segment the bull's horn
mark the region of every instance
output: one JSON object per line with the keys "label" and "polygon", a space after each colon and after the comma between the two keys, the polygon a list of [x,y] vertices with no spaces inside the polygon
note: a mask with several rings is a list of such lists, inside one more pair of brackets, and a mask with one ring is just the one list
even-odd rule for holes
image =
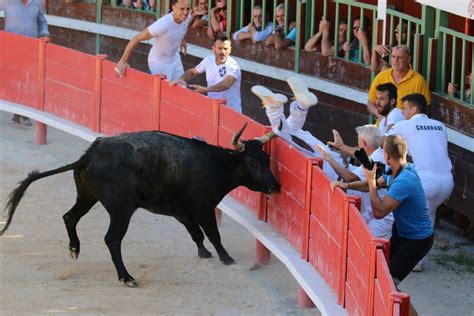
{"label": "bull's horn", "polygon": [[235,148],[236,149],[242,151],[244,150],[244,144],[241,142],[239,140],[243,132],[247,126],[247,121],[240,130],[233,136],[232,140],[232,144]]}
{"label": "bull's horn", "polygon": [[[270,140],[277,135],[276,134],[272,129],[271,131],[264,135],[258,138],[255,139],[259,141],[263,144],[264,144]],[[278,129],[281,131],[283,126],[283,123],[281,119],[280,122]]]}

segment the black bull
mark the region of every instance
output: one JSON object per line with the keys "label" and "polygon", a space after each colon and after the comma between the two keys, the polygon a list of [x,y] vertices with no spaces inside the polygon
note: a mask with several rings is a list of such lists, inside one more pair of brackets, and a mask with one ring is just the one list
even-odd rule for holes
{"label": "black bull", "polygon": [[235,262],[222,246],[214,212],[215,208],[225,195],[235,188],[242,185],[252,190],[268,193],[279,192],[280,186],[269,169],[269,157],[262,149],[263,144],[275,135],[271,132],[258,139],[241,142],[238,140],[246,125],[234,136],[233,143],[236,151],[210,145],[203,142],[156,131],[128,133],[113,137],[97,138],[78,161],[56,169],[40,173],[36,171],[31,172],[10,195],[7,202],[8,216],[7,222],[0,235],[6,231],[14,213],[27,187],[36,180],[73,169],[77,193],[76,203],[63,217],[70,241],[69,246],[70,256],[77,260],[80,250],[80,243],[76,229],[78,222],[99,200],[110,215],[110,224],[104,239],[109,250],[120,281],[129,286],[136,287],[137,283],[127,271],[122,260],[121,249],[122,240],[128,228],[132,214],[139,206],[154,213],[172,216],[184,225],[197,246],[199,258],[209,258],[213,255],[205,248],[203,231],[215,248],[221,261],[227,265]]}

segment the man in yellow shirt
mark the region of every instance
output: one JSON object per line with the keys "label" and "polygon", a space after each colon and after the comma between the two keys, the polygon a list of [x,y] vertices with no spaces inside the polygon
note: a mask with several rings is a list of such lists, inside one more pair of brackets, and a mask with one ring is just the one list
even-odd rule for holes
{"label": "man in yellow shirt", "polygon": [[392,67],[379,73],[374,79],[370,88],[367,106],[368,111],[378,119],[381,119],[381,115],[378,112],[375,106],[376,98],[376,87],[380,84],[389,83],[393,83],[397,88],[398,97],[397,102],[397,108],[402,109],[401,100],[404,96],[414,93],[419,93],[424,95],[429,105],[430,103],[430,95],[428,86],[423,76],[412,69],[410,65],[411,61],[411,56],[410,49],[404,45],[400,45],[393,48],[391,62]]}

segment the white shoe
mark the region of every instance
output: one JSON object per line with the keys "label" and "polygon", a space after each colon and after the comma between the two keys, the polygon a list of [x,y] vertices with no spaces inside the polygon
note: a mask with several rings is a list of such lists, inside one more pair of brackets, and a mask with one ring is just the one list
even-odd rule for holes
{"label": "white shoe", "polygon": [[295,97],[298,102],[304,106],[308,108],[318,103],[318,98],[314,94],[310,92],[306,84],[298,77],[294,76],[289,78],[288,77],[287,82]]}
{"label": "white shoe", "polygon": [[282,107],[288,100],[286,96],[282,94],[276,93],[274,93],[270,90],[263,86],[256,85],[251,88],[251,91],[261,99],[263,104],[265,107],[278,108]]}
{"label": "white shoe", "polygon": [[423,270],[423,262],[421,261],[419,262],[418,262],[412,270],[414,272],[422,272]]}

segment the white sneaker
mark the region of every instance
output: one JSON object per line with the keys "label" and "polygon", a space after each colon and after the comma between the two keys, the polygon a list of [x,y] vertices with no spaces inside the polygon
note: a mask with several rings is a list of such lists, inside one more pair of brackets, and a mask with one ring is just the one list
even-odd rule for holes
{"label": "white sneaker", "polygon": [[278,108],[282,107],[288,100],[286,96],[282,94],[276,93],[274,93],[270,90],[263,86],[256,85],[251,88],[251,91],[261,99],[263,104],[265,107]]}
{"label": "white sneaker", "polygon": [[295,97],[298,102],[304,106],[308,108],[318,103],[318,98],[314,94],[310,92],[306,84],[298,77],[294,76],[289,78],[288,77],[287,82]]}
{"label": "white sneaker", "polygon": [[423,270],[423,262],[421,261],[419,262],[418,262],[412,270],[414,272],[422,272]]}

